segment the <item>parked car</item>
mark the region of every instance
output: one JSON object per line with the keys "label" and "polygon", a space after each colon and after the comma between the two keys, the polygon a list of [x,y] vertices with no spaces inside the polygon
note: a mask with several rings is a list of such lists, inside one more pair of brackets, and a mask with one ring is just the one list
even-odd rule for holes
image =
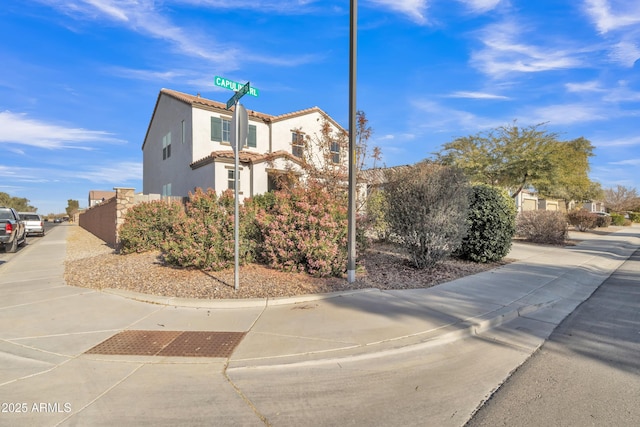
{"label": "parked car", "polygon": [[19,212],[20,218],[24,221],[27,235],[36,235],[43,236],[45,235],[44,222],[43,218],[39,214],[31,212]]}
{"label": "parked car", "polygon": [[0,247],[4,248],[7,252],[17,252],[17,247],[26,244],[26,240],[27,236],[26,232],[26,228],[17,211],[12,208],[6,207],[0,207]]}
{"label": "parked car", "polygon": [[56,223],[62,223],[62,219],[58,218],[55,218],[53,222]]}

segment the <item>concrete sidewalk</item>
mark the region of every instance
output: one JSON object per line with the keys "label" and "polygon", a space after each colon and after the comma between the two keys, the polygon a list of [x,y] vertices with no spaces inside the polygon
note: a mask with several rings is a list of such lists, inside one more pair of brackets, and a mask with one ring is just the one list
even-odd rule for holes
{"label": "concrete sidewalk", "polygon": [[[468,342],[462,338],[480,337],[517,350],[492,374],[467,386],[442,376],[440,388],[460,398],[432,402],[435,425],[462,425],[479,405],[510,373],[542,344],[555,328],[640,246],[640,227],[628,227],[611,234],[573,233],[582,242],[567,248],[515,243],[509,257],[518,261],[502,267],[426,289],[399,291],[370,290],[291,299],[211,301],[160,298],[112,290],[104,292],[66,286],[63,278],[67,224],[53,228],[44,239],[33,241],[0,270],[0,410],[0,425],[114,425],[305,425],[306,419],[279,415],[300,404],[290,395],[287,402],[268,400],[263,379],[283,378],[282,370],[320,369],[338,364],[367,364],[420,354],[422,364],[450,344]],[[169,331],[221,331],[246,333],[230,358],[203,358],[85,354],[87,350],[124,330]],[[314,425],[329,425],[336,421],[335,414],[324,420],[312,412]],[[406,425],[424,425],[424,418],[403,420]]]}

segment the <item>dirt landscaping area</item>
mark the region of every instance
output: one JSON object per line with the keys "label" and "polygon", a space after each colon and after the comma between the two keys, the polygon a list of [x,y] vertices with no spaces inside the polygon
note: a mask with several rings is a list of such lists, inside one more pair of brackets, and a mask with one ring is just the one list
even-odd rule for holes
{"label": "dirt landscaping area", "polygon": [[120,255],[98,238],[76,225],[69,231],[65,269],[65,278],[68,285],[97,289],[114,288],[161,296],[210,299],[227,299],[281,297],[369,288],[390,289],[409,289],[429,287],[461,277],[492,269],[510,261],[506,260],[497,263],[479,264],[453,259],[447,260],[432,270],[418,270],[409,265],[408,256],[391,244],[376,244],[360,256],[356,282],[349,284],[345,278],[315,278],[305,274],[281,272],[256,264],[240,267],[240,291],[234,290],[234,273],[233,268],[218,272],[208,272],[192,269],[182,269],[164,265],[159,251],[140,254]]}

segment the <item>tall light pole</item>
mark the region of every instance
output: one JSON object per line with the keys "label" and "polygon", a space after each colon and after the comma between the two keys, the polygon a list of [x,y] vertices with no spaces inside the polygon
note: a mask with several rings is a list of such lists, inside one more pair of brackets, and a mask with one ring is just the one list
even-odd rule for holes
{"label": "tall light pole", "polygon": [[349,164],[348,170],[349,178],[348,215],[348,248],[347,271],[347,279],[349,283],[354,283],[356,276],[356,187],[357,183],[356,176],[356,163],[357,159],[356,146],[356,92],[357,36],[357,0],[350,0],[350,50],[349,73]]}

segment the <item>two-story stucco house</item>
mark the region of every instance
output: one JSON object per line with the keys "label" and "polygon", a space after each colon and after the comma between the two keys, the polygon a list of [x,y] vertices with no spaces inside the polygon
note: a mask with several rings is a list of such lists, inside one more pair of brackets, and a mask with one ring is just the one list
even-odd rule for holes
{"label": "two-story stucco house", "polygon": [[[200,97],[162,88],[159,94],[143,144],[143,194],[157,193],[166,196],[186,196],[196,188],[213,189],[219,193],[234,188],[234,155],[230,143],[232,112],[225,109],[225,104]],[[312,135],[319,135],[324,123],[328,123],[337,136],[347,132],[317,106],[305,110],[274,116],[247,109],[249,122],[249,131],[246,145],[240,153],[239,188],[240,200],[275,189],[277,175],[291,171],[302,172],[301,166],[306,146],[300,142]],[[348,162],[338,144],[331,143],[329,149],[333,154],[330,161],[338,163]]]}

